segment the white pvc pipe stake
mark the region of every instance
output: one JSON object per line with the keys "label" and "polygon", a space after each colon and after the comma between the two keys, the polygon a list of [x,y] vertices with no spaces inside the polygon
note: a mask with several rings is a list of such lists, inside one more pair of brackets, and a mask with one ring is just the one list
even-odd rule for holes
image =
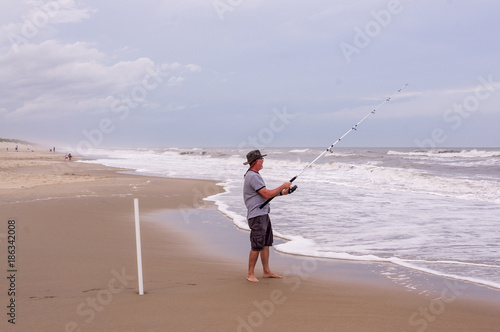
{"label": "white pvc pipe stake", "polygon": [[142,259],[141,248],[140,225],[139,216],[139,208],[138,199],[134,197],[134,203],[135,221],[136,241],[137,255],[138,277],[139,295],[144,295],[143,284]]}

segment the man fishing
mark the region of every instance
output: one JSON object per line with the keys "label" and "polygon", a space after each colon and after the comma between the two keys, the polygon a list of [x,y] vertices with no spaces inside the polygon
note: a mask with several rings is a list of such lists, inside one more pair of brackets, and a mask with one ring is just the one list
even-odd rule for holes
{"label": "man fishing", "polygon": [[377,106],[336,141],[332,144],[315,159],[305,167],[299,174],[295,176],[288,182],[283,183],[280,187],[270,190],[267,189],[263,180],[258,172],[262,169],[264,155],[261,155],[259,150],[250,151],[247,155],[247,162],[243,163],[251,165],[245,176],[244,186],[243,191],[245,204],[248,210],[247,215],[248,223],[251,230],[250,238],[252,248],[250,252],[248,273],[247,280],[254,282],[259,282],[254,273],[254,268],[260,254],[264,270],[264,277],[271,278],[283,278],[270,271],[269,264],[269,248],[272,244],[273,238],[271,223],[268,215],[270,210],[268,203],[276,196],[285,195],[293,192],[298,186],[290,186],[304,171],[310,167],[328,151],[332,152],[334,146],[350,133],[356,130],[359,125],[370,116],[376,113],[378,109],[388,102],[408,84],[405,84],[402,88],[398,89],[393,95],[387,98]]}
{"label": "man fishing", "polygon": [[251,230],[250,234],[251,250],[249,255],[249,259],[247,280],[251,282],[259,282],[254,273],[255,266],[260,255],[263,268],[263,278],[282,278],[282,276],[276,274],[271,271],[269,265],[269,248],[273,242],[273,235],[271,221],[269,216],[270,208],[268,204],[261,208],[261,205],[269,199],[274,197],[288,194],[291,187],[291,182],[286,182],[276,188],[271,190],[267,189],[265,184],[259,172],[263,167],[264,157],[267,155],[262,155],[259,150],[254,150],[249,152],[246,157],[247,161],[243,164],[250,166],[245,175],[243,190],[244,201],[247,208],[247,216],[248,224]]}

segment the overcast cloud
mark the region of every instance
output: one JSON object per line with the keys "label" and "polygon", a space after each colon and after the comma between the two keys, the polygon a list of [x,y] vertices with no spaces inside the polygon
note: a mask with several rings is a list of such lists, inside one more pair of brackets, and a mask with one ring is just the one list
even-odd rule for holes
{"label": "overcast cloud", "polygon": [[259,0],[80,1],[72,0],[41,1],[3,0],[0,20],[0,137],[25,139],[52,145],[68,145],[80,150],[92,147],[117,146],[233,146],[253,145],[260,148],[272,146],[328,146],[376,106],[403,86],[410,83],[344,142],[344,146],[472,147],[500,147],[500,97],[500,38],[499,3],[492,0],[409,0],[311,1]]}

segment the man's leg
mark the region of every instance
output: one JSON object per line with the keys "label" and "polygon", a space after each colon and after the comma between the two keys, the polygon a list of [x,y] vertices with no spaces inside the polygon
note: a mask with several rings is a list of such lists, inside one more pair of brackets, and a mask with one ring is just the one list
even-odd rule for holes
{"label": "man's leg", "polygon": [[276,274],[271,271],[269,265],[269,246],[265,246],[263,251],[261,253],[261,259],[263,267],[263,277],[266,278],[283,278],[283,277]]}
{"label": "man's leg", "polygon": [[255,276],[254,271],[259,255],[260,251],[251,250],[249,256],[249,260],[248,271],[247,280],[251,282],[259,282],[259,281]]}

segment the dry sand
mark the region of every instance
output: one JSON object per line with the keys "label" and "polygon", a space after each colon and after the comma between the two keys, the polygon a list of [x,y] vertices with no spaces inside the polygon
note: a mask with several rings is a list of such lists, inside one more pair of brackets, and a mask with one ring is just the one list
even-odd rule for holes
{"label": "dry sand", "polygon": [[[247,254],[232,249],[232,240],[247,237],[243,232],[228,228],[225,233],[235,237],[222,242],[217,230],[206,231],[188,218],[199,218],[214,212],[211,203],[202,200],[204,194],[221,190],[214,182],[137,176],[120,173],[104,166],[64,161],[64,156],[47,152],[6,152],[3,148],[0,152],[0,259],[2,263],[1,304],[2,310],[0,331],[500,331],[500,300],[494,301],[497,291],[471,285],[466,289],[463,283],[444,279],[440,292],[424,296],[400,287],[385,284],[380,276],[362,264],[325,263],[316,260],[282,256],[271,252],[271,266],[289,269],[284,280],[262,279],[258,285],[246,281]],[[145,295],[138,295],[133,208],[134,197],[139,198],[141,214],[147,216],[164,209],[172,211],[167,224],[144,217],[141,226],[143,249],[144,283]],[[9,220],[15,220],[15,267],[7,267]],[[329,274],[345,277],[315,278],[324,264],[338,266],[337,273]],[[10,300],[15,299],[15,325],[8,322]],[[473,295],[475,288],[487,293],[489,301]],[[220,255],[220,246],[226,246],[222,251],[232,251],[232,255]],[[205,243],[194,241],[201,235],[205,235]],[[7,295],[12,285],[16,295]],[[14,275],[13,284],[7,277]],[[207,245],[211,240],[219,245]]]}

